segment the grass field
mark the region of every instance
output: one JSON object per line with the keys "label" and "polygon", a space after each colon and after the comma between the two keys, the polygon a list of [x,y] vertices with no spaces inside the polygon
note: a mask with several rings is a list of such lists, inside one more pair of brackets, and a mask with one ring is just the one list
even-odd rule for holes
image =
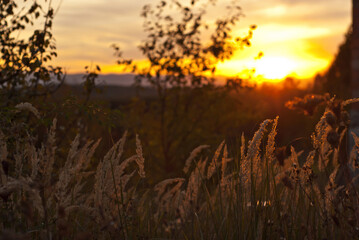
{"label": "grass field", "polygon": [[[185,162],[182,174],[176,178],[166,179],[152,185],[147,179],[146,166],[140,136],[136,136],[136,146],[126,146],[126,131],[101,160],[93,156],[101,140],[81,142],[79,134],[73,141],[65,158],[58,157],[56,142],[56,119],[54,119],[45,139],[41,144],[35,143],[34,136],[24,135],[15,138],[1,133],[0,138],[1,183],[0,188],[0,217],[1,239],[357,239],[359,235],[358,160],[359,139],[354,135],[355,145],[351,154],[347,154],[348,105],[356,100],[343,101],[313,96],[291,102],[291,107],[305,109],[316,101],[326,105],[326,110],[314,129],[311,148],[299,150],[290,145],[281,147],[276,145],[277,126],[282,122],[280,117],[264,120],[249,142],[242,134],[240,147],[234,157],[229,154],[235,146],[228,145],[225,141],[220,143],[213,155],[209,156],[208,145],[200,145],[191,152]],[[17,114],[28,111],[34,119],[42,116],[31,104],[23,103],[10,110]],[[133,156],[124,159],[123,154],[125,148],[133,150]],[[13,129],[20,129],[25,123],[13,122]]]}

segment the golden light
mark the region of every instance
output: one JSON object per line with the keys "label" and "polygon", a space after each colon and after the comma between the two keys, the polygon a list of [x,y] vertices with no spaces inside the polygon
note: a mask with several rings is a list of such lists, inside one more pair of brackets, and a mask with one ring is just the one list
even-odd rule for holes
{"label": "golden light", "polygon": [[[304,83],[309,81],[319,72],[321,72],[327,68],[333,58],[332,54],[327,51],[319,44],[314,40],[318,37],[324,36],[328,33],[326,29],[292,26],[269,25],[259,28],[252,39],[252,46],[248,48],[239,49],[231,59],[218,63],[216,67],[217,68],[216,75],[224,77],[232,77],[237,76],[247,80],[249,74],[256,83],[269,82],[279,82],[288,77],[293,77],[299,79]],[[117,64],[101,64],[102,73],[120,73],[131,72],[118,65]],[[140,68],[148,66],[148,61],[144,59],[135,59]],[[75,71],[82,68],[87,63],[80,63],[78,67],[73,63],[69,72]],[[264,56],[259,59],[255,59],[259,52],[263,52]],[[244,35],[239,30],[238,35]],[[282,10],[278,7],[278,11]]]}
{"label": "golden light", "polygon": [[256,82],[270,81],[271,82],[277,82],[288,76],[293,75],[299,64],[295,59],[289,57],[279,56],[267,56],[269,57],[264,57],[258,60],[253,60],[233,61],[229,61],[222,63],[218,65],[218,71],[220,75],[227,76],[233,76],[235,75],[244,78],[248,77],[248,69],[253,69],[252,76]]}
{"label": "golden light", "polygon": [[[351,1],[335,1],[291,1],[268,0],[266,1],[241,1],[240,4],[246,17],[241,16],[239,24],[234,27],[231,35],[235,37],[242,37],[247,35],[249,25],[257,24],[257,28],[254,32],[250,48],[245,47],[234,54],[233,58],[217,65],[216,75],[230,77],[239,76],[242,72],[244,77],[253,69],[257,69],[254,75],[256,81],[277,81],[289,75],[307,82],[319,72],[321,72],[327,68],[337,51],[338,44],[342,42],[344,34],[351,22]],[[100,65],[102,74],[117,73],[126,73],[130,72],[115,64],[116,60],[113,56],[113,49],[108,46],[114,43],[118,44],[124,52],[124,57],[133,59],[142,66],[146,64],[144,58],[136,46],[147,36],[143,32],[143,19],[138,17],[141,8],[145,3],[152,3],[152,0],[134,1],[121,1],[109,7],[106,1],[96,0],[90,2],[84,0],[70,1],[66,0],[62,3],[54,25],[54,33],[58,48],[59,57],[54,59],[51,64],[65,67],[67,73],[83,73],[85,65]],[[223,14],[217,6],[208,11],[208,24],[215,24],[214,19]],[[86,18],[79,18],[78,6],[86,7],[80,11]],[[253,60],[262,51],[264,55],[260,60]],[[118,9],[127,9],[124,14],[119,14]]]}
{"label": "golden light", "polygon": [[267,79],[282,79],[291,74],[295,70],[297,65],[295,60],[289,58],[281,57],[266,57],[268,58],[263,57],[265,58],[259,60],[256,62],[254,67],[256,71],[256,75],[258,76],[262,76]]}
{"label": "golden light", "polygon": [[[295,26],[289,26],[269,25],[258,29],[253,38],[251,47],[239,50],[234,54],[233,58],[217,65],[217,74],[224,76],[238,76],[244,78],[248,75],[248,69],[256,69],[251,78],[258,83],[265,82],[279,82],[288,77],[294,77],[302,80],[303,83],[314,77],[318,73],[326,69],[334,57],[314,40],[318,37],[326,36],[329,32],[325,29]],[[255,58],[259,52],[263,52],[264,56],[256,61]]]}
{"label": "golden light", "polygon": [[258,83],[267,82],[279,82],[288,77],[294,77],[300,79],[310,79],[317,73],[326,69],[330,62],[330,59],[323,59],[310,56],[292,55],[277,56],[266,56],[257,60],[252,59],[234,60],[229,60],[217,65],[217,73],[222,76],[238,76],[244,79],[248,77],[248,69],[253,71],[251,76],[254,81]]}

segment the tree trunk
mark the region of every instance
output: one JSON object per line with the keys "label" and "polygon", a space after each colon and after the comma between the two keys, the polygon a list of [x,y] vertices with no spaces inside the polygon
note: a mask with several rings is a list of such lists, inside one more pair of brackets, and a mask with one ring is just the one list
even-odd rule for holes
{"label": "tree trunk", "polygon": [[[359,0],[353,0],[352,3],[353,8],[352,15],[352,25],[353,31],[352,35],[351,56],[351,80],[352,98],[359,98]],[[357,104],[353,104],[351,111],[351,120],[350,131],[356,133],[354,134],[359,135],[359,103],[355,103]],[[354,145],[354,140],[349,133],[350,142],[349,147],[350,147],[349,151]]]}

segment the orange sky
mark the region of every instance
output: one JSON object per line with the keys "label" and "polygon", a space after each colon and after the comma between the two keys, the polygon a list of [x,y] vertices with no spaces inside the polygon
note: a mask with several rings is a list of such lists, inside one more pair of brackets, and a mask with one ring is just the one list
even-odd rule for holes
{"label": "orange sky", "polygon": [[[289,75],[299,78],[309,78],[326,68],[335,55],[338,46],[342,41],[351,21],[351,0],[242,0],[238,2],[242,8],[245,15],[238,24],[234,32],[240,36],[247,32],[250,25],[255,24],[259,27],[253,32],[252,47],[243,49],[235,53],[232,59],[218,65],[218,74],[230,76],[237,75],[247,69],[256,68],[256,76],[268,79],[279,79]],[[53,30],[57,44],[59,57],[53,63],[65,67],[68,73],[83,72],[85,65],[100,64],[103,73],[117,73],[119,68],[115,64],[116,60],[110,45],[114,43],[118,44],[124,52],[125,57],[143,61],[143,57],[137,47],[145,35],[142,28],[142,19],[139,15],[141,8],[144,4],[158,2],[153,0],[130,1],[120,0],[53,0],[53,6],[61,5],[55,19]],[[230,0],[218,0],[218,7],[209,11],[209,16],[218,16],[219,8]],[[260,60],[254,60],[260,51],[265,55]]]}

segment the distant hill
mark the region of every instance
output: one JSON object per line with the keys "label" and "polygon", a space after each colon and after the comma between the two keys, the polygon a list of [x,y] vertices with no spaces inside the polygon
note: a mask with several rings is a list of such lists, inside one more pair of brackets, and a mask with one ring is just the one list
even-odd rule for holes
{"label": "distant hill", "polygon": [[[99,75],[96,81],[96,84],[100,86],[100,85],[113,86],[129,86],[133,85],[135,76],[134,74],[99,74]],[[84,74],[68,74],[65,79],[65,83],[69,85],[77,85],[81,84],[84,80],[83,78]]]}
{"label": "distant hill", "polygon": [[[141,88],[137,88],[133,85],[135,76],[134,74],[100,74],[96,80],[96,87],[98,91],[93,91],[91,94],[91,99],[96,100],[102,100],[110,102],[113,107],[117,105],[122,103],[127,102],[132,98],[138,96],[142,98],[149,99],[156,98],[156,93],[155,89],[145,85]],[[84,81],[83,76],[85,74],[68,74],[65,80],[64,85],[60,87],[59,91],[55,93],[56,97],[63,98],[61,97],[69,94],[73,94],[79,96],[83,95],[83,86],[81,85]]]}

